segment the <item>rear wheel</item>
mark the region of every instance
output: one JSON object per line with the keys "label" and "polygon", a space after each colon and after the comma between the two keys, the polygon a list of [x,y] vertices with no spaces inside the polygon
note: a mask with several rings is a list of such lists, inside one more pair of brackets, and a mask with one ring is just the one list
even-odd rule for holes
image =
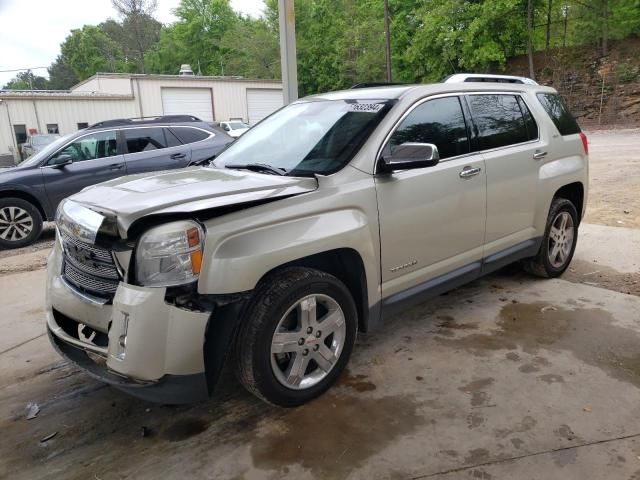
{"label": "rear wheel", "polygon": [[318,396],[328,389],[341,373],[349,359],[356,336],[357,316],[354,302],[347,288],[337,278],[320,271],[304,268],[290,268],[275,274],[267,279],[258,287],[244,319],[236,347],[236,366],[238,377],[247,389],[267,402],[287,407],[300,405]]}
{"label": "rear wheel", "polygon": [[568,267],[572,259],[577,242],[578,224],[577,212],[572,202],[563,198],[555,198],[552,202],[547,221],[545,233],[539,250],[536,256],[524,261],[524,267],[526,271],[537,276],[548,278],[553,278],[562,274]]}
{"label": "rear wheel", "polygon": [[2,198],[0,201],[0,247],[5,248],[17,248],[29,245],[37,240],[42,230],[42,226],[43,222],[42,217],[37,207],[25,200],[17,198]]}

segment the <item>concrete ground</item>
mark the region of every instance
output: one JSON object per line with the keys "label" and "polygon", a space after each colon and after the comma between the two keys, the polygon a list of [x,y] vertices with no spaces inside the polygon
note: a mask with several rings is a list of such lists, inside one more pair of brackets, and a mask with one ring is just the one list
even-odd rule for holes
{"label": "concrete ground", "polygon": [[[34,247],[25,252],[0,255],[0,289],[3,307],[0,317],[0,478],[119,479],[123,478],[298,479],[476,478],[541,479],[640,479],[640,256],[640,231],[623,210],[640,211],[640,204],[628,208],[612,198],[628,198],[631,205],[640,194],[632,182],[616,181],[605,166],[609,150],[628,157],[618,178],[640,177],[640,132],[599,133],[592,151],[592,176],[599,171],[617,194],[604,201],[595,184],[589,202],[599,206],[582,226],[574,261],[562,279],[539,280],[510,267],[399,315],[374,334],[361,336],[349,366],[338,385],[316,401],[296,409],[285,410],[267,406],[244,391],[229,375],[212,401],[194,406],[170,407],[141,402],[93,380],[61,359],[48,344],[43,321],[44,273],[41,267],[47,247]],[[27,421],[27,405],[38,403],[39,415]],[[609,214],[618,215],[625,225],[613,221],[608,227]]]}

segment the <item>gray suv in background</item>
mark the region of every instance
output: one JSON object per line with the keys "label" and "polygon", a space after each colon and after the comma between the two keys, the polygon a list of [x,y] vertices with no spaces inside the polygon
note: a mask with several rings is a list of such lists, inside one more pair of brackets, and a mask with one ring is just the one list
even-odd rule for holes
{"label": "gray suv in background", "polygon": [[0,247],[7,248],[23,247],[34,242],[41,233],[43,221],[53,220],[56,209],[61,200],[89,186],[122,176],[155,171],[174,169],[203,164],[214,157],[228,144],[234,140],[221,129],[213,127],[193,116],[182,115],[145,119],[125,119],[104,121],[57,140],[35,154],[17,167],[5,169],[0,172]]}

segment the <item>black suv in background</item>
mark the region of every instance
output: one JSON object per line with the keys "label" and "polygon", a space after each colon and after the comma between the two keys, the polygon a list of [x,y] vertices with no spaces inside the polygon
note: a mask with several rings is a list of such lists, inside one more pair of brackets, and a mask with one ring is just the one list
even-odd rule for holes
{"label": "black suv in background", "polygon": [[34,242],[41,233],[43,221],[54,219],[56,209],[60,201],[88,186],[126,175],[155,171],[174,169],[203,164],[213,158],[228,144],[235,140],[222,130],[191,116],[175,115],[155,118],[110,120],[101,122],[57,140],[16,167],[0,170],[0,247],[9,248],[23,247]]}

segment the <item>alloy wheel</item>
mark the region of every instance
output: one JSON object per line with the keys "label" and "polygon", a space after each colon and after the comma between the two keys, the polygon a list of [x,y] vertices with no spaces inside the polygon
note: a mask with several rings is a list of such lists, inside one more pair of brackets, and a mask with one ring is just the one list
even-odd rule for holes
{"label": "alloy wheel", "polygon": [[575,229],[572,216],[567,211],[562,211],[556,216],[551,225],[548,241],[548,258],[551,265],[555,268],[562,268],[567,261],[572,251],[575,234]]}
{"label": "alloy wheel", "polygon": [[31,214],[22,208],[13,206],[7,206],[0,209],[0,239],[8,241],[20,241],[30,235],[34,227],[34,222]]}
{"label": "alloy wheel", "polygon": [[346,337],[346,326],[345,315],[337,301],[326,295],[308,295],[298,301],[288,309],[278,323],[272,338],[270,353],[272,370],[278,381],[287,388],[298,390],[306,389],[315,386],[325,378],[337,363],[343,350]]}

